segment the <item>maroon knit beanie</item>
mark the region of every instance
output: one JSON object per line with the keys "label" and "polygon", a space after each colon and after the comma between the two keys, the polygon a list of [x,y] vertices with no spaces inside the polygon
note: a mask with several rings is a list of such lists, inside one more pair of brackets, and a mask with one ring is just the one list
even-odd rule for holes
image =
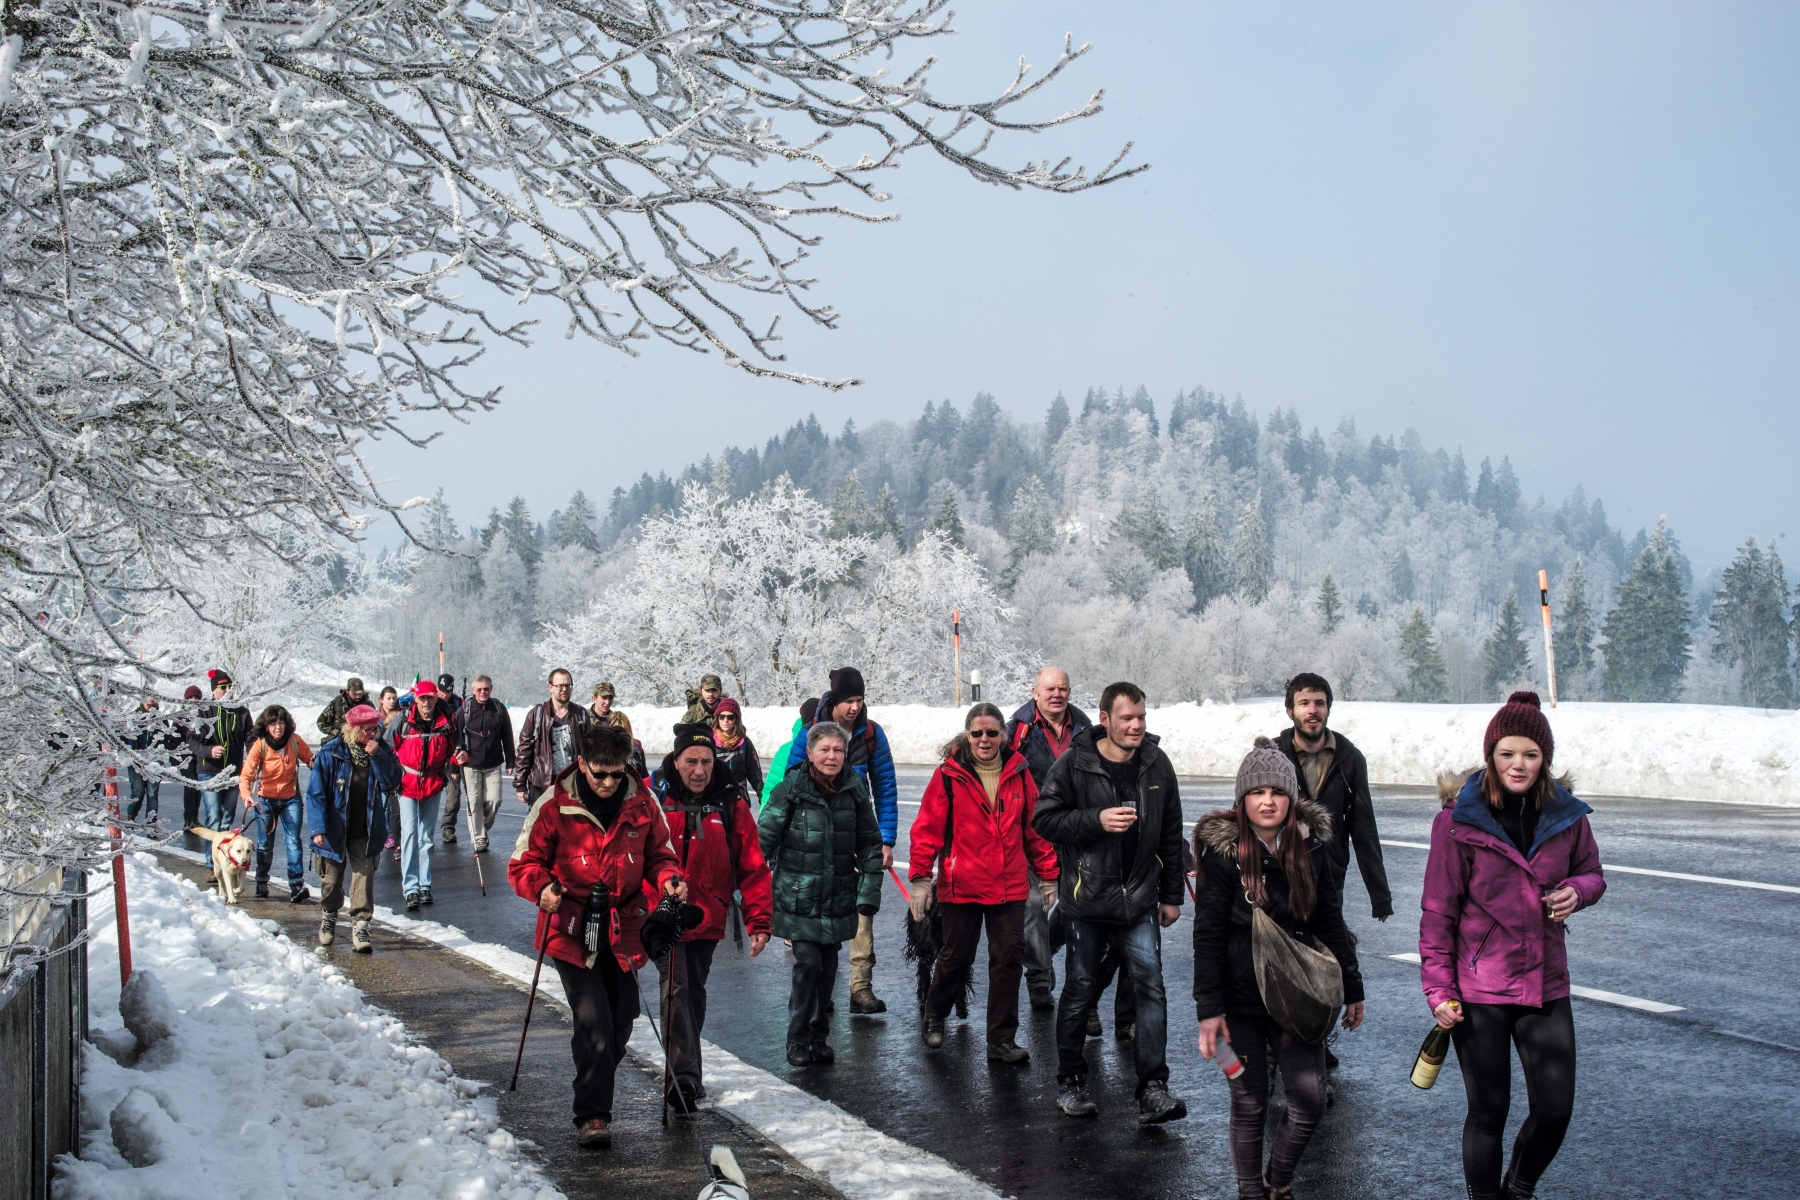
{"label": "maroon knit beanie", "polygon": [[1490,761],[1497,741],[1509,736],[1519,736],[1529,738],[1539,746],[1543,753],[1546,766],[1553,760],[1554,739],[1548,722],[1542,711],[1539,694],[1529,691],[1515,691],[1489,722],[1484,738],[1483,761]]}

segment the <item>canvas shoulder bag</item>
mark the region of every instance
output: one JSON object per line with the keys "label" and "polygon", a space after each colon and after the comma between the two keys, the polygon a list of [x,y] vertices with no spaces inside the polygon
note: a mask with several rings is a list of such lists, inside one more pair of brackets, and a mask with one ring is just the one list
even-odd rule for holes
{"label": "canvas shoulder bag", "polygon": [[1336,1023],[1344,1002],[1342,969],[1334,954],[1289,934],[1259,906],[1252,906],[1251,929],[1253,966],[1260,995],[1272,1019],[1285,1030],[1304,1041],[1315,1044],[1324,1042]]}

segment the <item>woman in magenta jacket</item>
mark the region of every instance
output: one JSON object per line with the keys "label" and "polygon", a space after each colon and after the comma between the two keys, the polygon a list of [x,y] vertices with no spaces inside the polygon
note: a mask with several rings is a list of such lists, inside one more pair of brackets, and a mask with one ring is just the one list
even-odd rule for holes
{"label": "woman in magenta jacket", "polygon": [[[1025,1063],[1029,1053],[1016,1044],[1019,987],[1022,974],[1025,905],[1053,901],[1059,870],[1055,849],[1031,828],[1038,792],[1024,755],[1004,746],[1004,717],[996,706],[982,701],[968,709],[964,732],[943,748],[944,760],[926,787],[910,836],[911,914],[922,921],[933,903],[939,903],[943,937],[925,1004],[923,1038],[930,1049],[942,1047],[945,1018],[967,981],[984,924],[988,939],[987,1056],[1004,1063]],[[1027,863],[1040,880],[1039,895],[1033,898]]]}
{"label": "woman in magenta jacket", "polygon": [[[1597,902],[1606,888],[1587,814],[1592,810],[1551,775],[1554,741],[1536,693],[1515,691],[1492,719],[1484,737],[1485,767],[1443,782],[1444,808],[1434,820],[1423,897],[1420,942],[1423,990],[1439,1024],[1451,1029],[1469,1103],[1461,1150],[1470,1200],[1528,1200],[1559,1148],[1571,1119],[1575,1076],[1575,1043],[1564,935],[1567,917]],[[1531,1104],[1502,1179],[1501,1141],[1510,1103],[1512,1044],[1516,1044]]]}

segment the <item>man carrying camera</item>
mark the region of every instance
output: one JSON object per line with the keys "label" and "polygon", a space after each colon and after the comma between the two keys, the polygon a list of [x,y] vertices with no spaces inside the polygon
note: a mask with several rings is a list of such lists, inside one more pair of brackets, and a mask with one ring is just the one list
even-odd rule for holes
{"label": "man carrying camera", "polygon": [[661,808],[630,770],[631,736],[614,725],[584,728],[575,759],[533,803],[509,862],[508,877],[516,893],[540,906],[536,938],[558,972],[574,1018],[574,1118],[579,1146],[610,1145],[615,1073],[640,1007],[633,974],[647,959],[640,935],[658,892],[686,901],[687,889]]}

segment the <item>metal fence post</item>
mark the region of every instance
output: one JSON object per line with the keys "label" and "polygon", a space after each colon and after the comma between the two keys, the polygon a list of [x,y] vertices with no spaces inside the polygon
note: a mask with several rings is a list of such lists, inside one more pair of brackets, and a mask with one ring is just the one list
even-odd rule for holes
{"label": "metal fence post", "polygon": [[48,958],[40,958],[33,968],[31,984],[31,1068],[32,1078],[31,1125],[32,1196],[37,1200],[47,1200],[49,1167],[48,990]]}

